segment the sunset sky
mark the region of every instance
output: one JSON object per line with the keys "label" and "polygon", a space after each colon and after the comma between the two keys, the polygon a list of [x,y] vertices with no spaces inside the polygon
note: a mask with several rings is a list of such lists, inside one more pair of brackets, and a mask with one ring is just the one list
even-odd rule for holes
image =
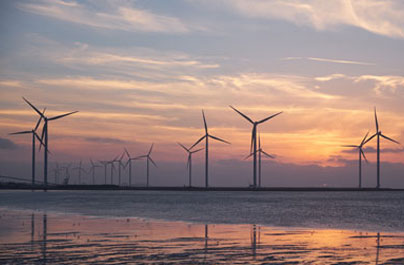
{"label": "sunset sky", "polygon": [[[313,1],[245,1],[237,0],[193,1],[82,1],[42,0],[36,1],[0,1],[0,140],[1,174],[30,177],[31,141],[29,136],[9,136],[11,132],[32,129],[38,117],[21,97],[25,97],[40,109],[47,107],[48,116],[79,110],[77,114],[50,123],[49,132],[50,161],[69,162],[112,159],[126,147],[134,156],[146,153],[151,143],[155,143],[153,158],[160,166],[153,170],[155,184],[184,184],[186,154],[176,142],[189,146],[203,135],[202,109],[204,108],[210,132],[232,144],[210,143],[212,185],[225,185],[228,179],[241,186],[251,183],[251,161],[242,161],[249,151],[251,125],[228,106],[232,105],[256,121],[280,111],[284,113],[258,127],[264,150],[277,156],[274,161],[264,161],[263,172],[267,185],[321,185],[348,186],[357,184],[357,152],[340,146],[346,144],[359,144],[367,132],[375,133],[373,108],[377,107],[379,123],[384,134],[402,143],[404,139],[404,4],[400,1],[353,0]],[[382,186],[404,186],[404,147],[382,140]],[[365,185],[374,186],[376,181],[375,154],[376,141],[372,140],[364,150],[371,164],[364,164]],[[203,184],[203,155],[202,151],[194,156],[196,184]],[[42,168],[42,152],[37,167]]]}

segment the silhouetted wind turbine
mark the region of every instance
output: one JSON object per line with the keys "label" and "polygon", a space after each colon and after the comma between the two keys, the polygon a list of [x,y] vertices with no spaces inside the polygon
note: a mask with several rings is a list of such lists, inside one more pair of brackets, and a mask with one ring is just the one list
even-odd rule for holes
{"label": "silhouetted wind turbine", "polygon": [[[259,135],[258,144],[259,142],[257,151],[259,155],[258,158],[258,187],[261,187],[261,166],[262,154],[263,154],[268,157],[273,159],[275,158],[274,156],[267,153],[261,148],[260,136]],[[246,159],[250,157],[253,156],[253,153],[252,153],[245,158]]]}
{"label": "silhouetted wind turbine", "polygon": [[149,150],[148,154],[139,156],[134,159],[146,158],[147,164],[146,162],[147,168],[147,181],[146,186],[149,187],[149,161],[153,163],[152,164],[156,167],[158,166],[156,164],[151,157],[151,154],[154,144],[152,144]]}
{"label": "silhouetted wind turbine", "polygon": [[95,169],[98,167],[102,167],[102,166],[95,164],[92,160],[91,158],[90,161],[91,164],[89,172],[90,171],[92,175],[92,184],[95,185]]}
{"label": "silhouetted wind turbine", "polygon": [[60,115],[49,118],[42,113],[32,104],[26,99],[23,96],[23,100],[29,105],[41,116],[44,121],[44,127],[43,125],[41,140],[45,136],[44,144],[45,148],[44,157],[44,180],[45,190],[47,185],[48,179],[47,181],[48,171],[48,149],[49,151],[48,144],[48,121],[56,120],[64,117],[78,112],[79,111],[75,111]]}
{"label": "silhouetted wind turbine", "polygon": [[[35,127],[31,130],[29,131],[22,131],[18,132],[10,133],[10,135],[31,134],[32,134],[32,185],[35,185],[35,162],[36,164],[35,155],[35,139],[38,139],[39,143],[43,145],[42,139],[40,139],[40,138],[36,132],[36,131],[38,128],[42,119],[42,117],[40,117],[37,122]],[[45,108],[42,113],[43,115],[45,111]]]}
{"label": "silhouetted wind turbine", "polygon": [[187,163],[187,167],[189,171],[189,187],[193,186],[192,185],[192,154],[200,151],[204,149],[202,148],[198,149],[193,151],[192,150],[187,148],[183,145],[181,143],[177,143],[188,153]]}
{"label": "silhouetted wind turbine", "polygon": [[122,163],[122,160],[125,154],[125,152],[123,152],[119,158],[120,159],[115,159],[117,160],[113,161],[118,163],[118,184],[120,187],[121,183],[121,167],[127,168],[125,167],[127,166]]}
{"label": "silhouetted wind turbine", "polygon": [[108,184],[107,183],[107,166],[109,163],[109,161],[99,161],[99,163],[101,163],[104,167],[104,185]]}
{"label": "silhouetted wind turbine", "polygon": [[229,107],[231,108],[248,121],[253,125],[251,138],[250,151],[253,155],[253,184],[255,188],[257,185],[257,179],[256,175],[257,167],[257,156],[256,158],[257,152],[257,140],[256,142],[257,136],[257,126],[269,120],[282,113],[283,112],[279,112],[268,117],[258,121],[254,121],[244,114],[232,106]]}
{"label": "silhouetted wind turbine", "polygon": [[137,157],[131,157],[127,149],[125,147],[125,152],[128,158],[128,160],[125,166],[125,167],[129,165],[129,186],[133,185],[132,184],[132,160],[137,160],[141,158]]}
{"label": "silhouetted wind turbine", "polygon": [[116,162],[119,156],[118,154],[118,156],[113,159],[114,160],[107,161],[108,164],[111,165],[110,170],[110,184],[113,185],[113,172],[115,169],[114,163]]}
{"label": "silhouetted wind turbine", "polygon": [[359,188],[362,188],[362,165],[361,167],[362,155],[365,160],[367,162],[368,162],[365,155],[363,151],[363,146],[365,145],[367,136],[368,136],[369,132],[369,130],[359,145],[343,145],[343,147],[357,148],[359,153]]}
{"label": "silhouetted wind turbine", "polygon": [[195,144],[190,147],[191,150],[194,147],[203,140],[205,139],[205,183],[206,189],[209,185],[208,179],[208,160],[209,162],[208,155],[208,142],[209,138],[211,138],[215,140],[220,141],[224,143],[230,144],[230,143],[226,141],[215,136],[209,134],[208,131],[207,123],[205,117],[203,109],[202,112],[205,130],[205,135],[200,138]]}
{"label": "silhouetted wind turbine", "polygon": [[398,144],[400,143],[382,134],[381,130],[379,130],[379,126],[376,111],[376,106],[374,109],[375,119],[376,129],[376,133],[366,140],[364,144],[365,144],[375,137],[376,135],[377,137],[377,184],[376,188],[380,189],[380,137],[382,137],[394,143]]}

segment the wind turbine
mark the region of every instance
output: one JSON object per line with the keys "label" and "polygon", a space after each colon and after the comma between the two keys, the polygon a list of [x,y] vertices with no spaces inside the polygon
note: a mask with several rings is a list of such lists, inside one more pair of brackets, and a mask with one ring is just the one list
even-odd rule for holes
{"label": "wind turbine", "polygon": [[359,145],[343,145],[343,147],[357,148],[359,153],[359,188],[362,188],[362,168],[361,164],[362,160],[362,155],[365,160],[367,162],[368,162],[365,155],[363,149],[364,144],[365,146],[367,135],[368,137],[369,132],[369,130]]}
{"label": "wind turbine", "polygon": [[253,155],[253,184],[255,188],[257,185],[257,178],[256,174],[257,168],[257,129],[258,125],[263,123],[269,120],[282,113],[283,112],[279,112],[263,119],[258,121],[254,121],[244,114],[232,106],[228,106],[231,108],[248,121],[253,125],[251,139],[250,151]]}
{"label": "wind turbine", "polygon": [[208,149],[208,142],[209,138],[211,138],[215,140],[220,141],[224,143],[230,144],[230,143],[224,140],[212,135],[208,133],[208,129],[204,113],[203,109],[202,112],[205,130],[205,135],[200,138],[195,144],[190,147],[191,150],[194,147],[203,140],[205,139],[205,183],[206,189],[209,185],[208,180]]}
{"label": "wind turbine", "polygon": [[109,161],[99,161],[99,163],[101,163],[104,167],[104,185],[108,184],[107,183],[107,166],[109,163]]}
{"label": "wind turbine", "polygon": [[42,113],[32,104],[26,99],[23,96],[23,100],[35,110],[40,116],[44,120],[44,124],[43,126],[41,139],[45,138],[44,144],[45,148],[44,157],[44,178],[45,190],[48,183],[48,178],[47,180],[48,172],[48,149],[49,151],[48,144],[48,121],[53,121],[78,112],[79,111],[75,111],[52,117],[49,118]]}
{"label": "wind turbine", "polygon": [[147,172],[147,181],[146,186],[149,187],[149,160],[156,168],[157,166],[156,164],[151,157],[151,154],[154,144],[152,144],[149,150],[148,154],[139,156],[134,159],[146,158]]}
{"label": "wind turbine", "polygon": [[117,161],[118,157],[118,156],[113,159],[114,160],[107,161],[106,160],[107,164],[111,165],[110,170],[110,184],[113,185],[113,172],[115,169],[114,163]]}
{"label": "wind turbine", "polygon": [[181,143],[177,143],[188,153],[187,163],[187,167],[189,171],[189,187],[193,186],[192,185],[192,154],[200,151],[204,149],[202,148],[198,149],[193,151],[192,150],[187,148],[183,145]]}
{"label": "wind turbine", "polygon": [[376,135],[377,137],[377,184],[376,188],[379,189],[380,187],[380,137],[382,137],[394,143],[399,144],[401,144],[395,140],[388,137],[382,134],[381,130],[379,130],[379,128],[377,116],[376,111],[376,106],[374,109],[375,119],[376,129],[376,133],[373,135],[367,140],[366,140],[364,144],[365,144],[375,137]]}
{"label": "wind turbine", "polygon": [[[92,160],[91,158],[90,160],[91,166],[89,172],[91,172],[92,176],[92,184],[95,185],[95,169],[98,167],[102,167],[102,166],[95,164]],[[105,172],[106,174],[106,171]]]}
{"label": "wind turbine", "polygon": [[141,158],[137,157],[131,157],[127,149],[125,147],[125,152],[128,158],[128,160],[125,166],[125,167],[129,165],[129,186],[133,185],[132,184],[132,160],[137,160]]}
{"label": "wind turbine", "polygon": [[120,157],[119,159],[116,159],[112,162],[117,162],[118,164],[118,184],[120,187],[121,183],[121,167],[127,168],[125,167],[127,166],[122,163],[122,160],[125,154],[125,152],[123,152]]}
{"label": "wind turbine", "polygon": [[78,172],[78,184],[80,185],[82,184],[81,179],[81,174],[82,172],[87,173],[82,167],[82,161],[80,161],[79,166],[74,168],[73,169],[73,170],[77,170]]}
{"label": "wind turbine", "polygon": [[[258,153],[258,187],[261,187],[261,166],[262,154],[263,154],[268,157],[273,159],[275,158],[274,156],[267,153],[262,149],[261,144],[260,137],[259,135],[258,144],[259,142],[257,151]],[[253,153],[252,153],[245,158],[246,159],[250,157],[253,156]]]}
{"label": "wind turbine", "polygon": [[[32,130],[28,131],[22,131],[18,132],[10,133],[10,135],[31,134],[32,134],[32,185],[35,185],[35,160],[35,143],[37,138],[41,145],[43,145],[42,139],[40,139],[40,138],[36,132],[39,126],[42,119],[42,117],[40,117],[37,122],[35,127]],[[43,115],[45,111],[45,108],[42,113]]]}

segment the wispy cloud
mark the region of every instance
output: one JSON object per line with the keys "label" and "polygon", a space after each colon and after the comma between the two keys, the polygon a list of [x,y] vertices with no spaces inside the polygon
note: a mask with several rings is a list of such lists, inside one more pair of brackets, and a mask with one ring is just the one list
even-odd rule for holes
{"label": "wispy cloud", "polygon": [[347,60],[335,59],[331,59],[315,57],[286,57],[281,59],[282,60],[287,60],[285,61],[294,60],[309,60],[314,61],[331,63],[346,64],[360,65],[371,66],[376,65],[373,63],[361,62],[357,61]]}
{"label": "wispy cloud", "polygon": [[126,144],[127,142],[127,141],[120,139],[116,138],[104,137],[85,137],[84,140],[91,142],[93,142],[105,144]]}
{"label": "wispy cloud", "polygon": [[311,0],[307,1],[293,0],[279,0],[267,1],[253,0],[249,1],[239,0],[222,0],[229,6],[241,14],[249,17],[253,17],[265,19],[276,19],[285,20],[300,26],[307,26],[315,28],[317,30],[331,30],[343,25],[358,27],[373,33],[393,37],[404,38],[404,2],[397,0],[380,1],[376,0],[337,0],[327,1]]}
{"label": "wispy cloud", "polygon": [[[382,148],[380,151],[383,153],[404,153],[404,148]],[[377,149],[373,147],[366,147],[362,150],[366,153],[376,153],[377,151]],[[341,152],[346,153],[358,153],[358,149],[354,148],[356,149],[350,149],[344,150]]]}
{"label": "wispy cloud", "polygon": [[105,29],[111,29],[128,31],[132,31],[178,33],[184,33],[188,32],[193,28],[187,23],[185,23],[178,18],[154,13],[148,10],[137,8],[127,2],[118,2],[96,1],[92,2],[92,7],[88,6],[81,2],[57,0],[44,0],[40,1],[18,4],[19,8],[27,12],[49,17],[56,19],[87,26]]}
{"label": "wispy cloud", "polygon": [[332,75],[317,77],[313,78],[317,81],[324,82],[332,81],[338,79],[348,80],[356,84],[367,82],[374,85],[372,89],[376,95],[382,96],[384,92],[388,92],[397,95],[399,94],[404,95],[404,76],[384,75],[369,75],[351,76],[343,74],[330,74]]}

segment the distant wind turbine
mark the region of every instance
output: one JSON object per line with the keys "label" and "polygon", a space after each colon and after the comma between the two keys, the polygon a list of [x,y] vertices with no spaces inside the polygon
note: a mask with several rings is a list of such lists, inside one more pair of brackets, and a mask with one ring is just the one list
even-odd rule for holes
{"label": "distant wind turbine", "polygon": [[[36,153],[35,149],[36,141],[35,139],[38,139],[39,143],[43,145],[42,139],[39,136],[36,131],[37,131],[38,128],[42,119],[42,117],[40,117],[37,122],[35,127],[31,130],[27,131],[22,131],[18,132],[10,133],[10,135],[31,134],[32,134],[32,185],[35,185],[35,167],[36,161],[35,157]],[[45,108],[42,113],[43,115],[45,111]]]}
{"label": "distant wind turbine", "polygon": [[120,159],[115,159],[117,160],[113,161],[118,163],[118,184],[120,187],[121,183],[121,167],[126,168],[126,164],[125,166],[122,162],[122,160],[125,154],[125,152],[123,152],[119,158]]}
{"label": "distant wind turbine", "polygon": [[119,154],[118,156],[113,159],[114,160],[107,161],[107,164],[111,165],[110,166],[110,184],[113,185],[113,173],[115,169],[114,163],[117,161],[118,161]]}
{"label": "distant wind turbine", "polygon": [[99,163],[101,163],[104,167],[104,185],[108,184],[107,183],[107,167],[109,163],[109,161],[99,161]]}
{"label": "distant wind turbine", "polygon": [[156,168],[157,166],[156,164],[151,157],[151,153],[154,145],[153,143],[150,148],[148,153],[146,155],[142,155],[135,158],[137,159],[144,158],[146,158],[147,174],[147,181],[146,186],[149,187],[149,160]]}
{"label": "distant wind turbine", "polygon": [[102,166],[95,164],[92,160],[91,158],[90,161],[91,164],[89,172],[92,174],[92,184],[95,185],[95,169],[98,167],[102,167]]}
{"label": "distant wind turbine", "polygon": [[[267,153],[262,149],[261,144],[260,137],[259,135],[258,144],[259,142],[257,151],[259,155],[258,158],[258,187],[261,187],[261,166],[262,154],[263,154],[268,157],[272,159],[276,158],[274,156]],[[252,153],[245,158],[246,159],[250,157],[253,156],[253,153]]]}
{"label": "distant wind turbine", "polygon": [[189,187],[193,186],[192,185],[192,154],[200,151],[204,149],[202,148],[198,149],[193,151],[192,150],[187,148],[183,145],[181,143],[177,143],[188,153],[187,163],[187,167],[189,171]]}
{"label": "distant wind turbine", "polygon": [[44,180],[45,190],[48,183],[48,177],[47,179],[48,173],[48,149],[49,151],[48,144],[48,121],[56,120],[64,117],[78,112],[79,111],[75,111],[56,116],[49,118],[42,113],[32,104],[25,98],[23,96],[23,100],[35,110],[40,116],[44,120],[44,124],[43,126],[41,139],[43,139],[43,137],[45,137],[44,142],[45,149],[44,156]]}
{"label": "distant wind turbine", "polygon": [[131,156],[126,148],[125,147],[125,152],[128,158],[128,160],[125,166],[129,166],[129,186],[133,185],[132,184],[132,162],[133,160],[137,160],[141,158],[137,157],[131,157]]}
{"label": "distant wind turbine", "polygon": [[257,129],[258,125],[263,123],[269,120],[282,113],[283,112],[279,112],[268,117],[258,121],[254,121],[244,114],[232,106],[229,107],[231,108],[248,121],[253,125],[251,138],[250,151],[253,155],[253,186],[256,187],[257,185],[257,157]]}
{"label": "distant wind turbine", "polygon": [[362,188],[362,168],[361,164],[362,160],[362,155],[365,160],[367,163],[367,160],[363,150],[363,146],[365,145],[367,136],[368,136],[369,132],[367,132],[367,133],[359,145],[343,145],[343,147],[357,148],[359,153],[359,188]]}
{"label": "distant wind turbine", "polygon": [[376,111],[376,106],[374,109],[375,119],[376,129],[376,133],[369,138],[369,139],[365,141],[365,144],[371,140],[376,136],[377,136],[377,184],[376,188],[379,189],[380,187],[380,137],[382,137],[394,143],[399,144],[401,144],[395,140],[388,137],[382,134],[381,130],[379,130],[379,126]]}
{"label": "distant wind turbine", "polygon": [[191,149],[201,142],[201,141],[205,139],[205,187],[207,188],[209,185],[208,179],[209,181],[208,174],[208,160],[209,162],[208,155],[208,150],[209,150],[208,146],[208,142],[209,138],[211,138],[215,140],[220,141],[224,143],[230,144],[230,143],[224,140],[212,135],[208,133],[208,129],[204,113],[203,109],[202,112],[205,130],[205,135],[200,138],[195,144],[190,147],[190,149]]}

